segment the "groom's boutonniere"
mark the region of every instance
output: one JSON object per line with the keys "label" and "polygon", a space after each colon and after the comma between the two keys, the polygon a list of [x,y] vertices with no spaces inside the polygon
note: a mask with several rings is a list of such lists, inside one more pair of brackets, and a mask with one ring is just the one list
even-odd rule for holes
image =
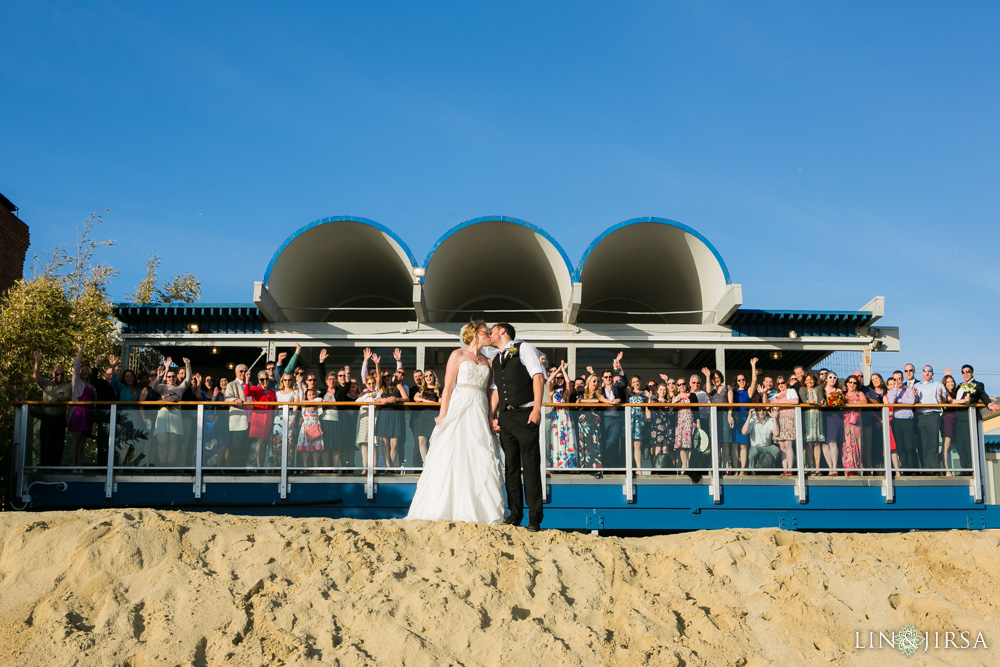
{"label": "groom's boutonniere", "polygon": [[515,345],[509,349],[508,354],[508,358],[512,358],[517,356],[518,354],[518,349]]}

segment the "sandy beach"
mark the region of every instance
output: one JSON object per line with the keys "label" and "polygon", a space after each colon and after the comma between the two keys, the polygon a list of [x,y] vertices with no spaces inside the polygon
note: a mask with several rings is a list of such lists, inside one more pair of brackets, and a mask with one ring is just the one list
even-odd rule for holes
{"label": "sandy beach", "polygon": [[[0,665],[156,665],[361,664],[454,665],[527,664],[564,665],[827,664],[997,664],[1000,638],[1000,604],[995,593],[1000,574],[1000,535],[992,531],[891,534],[803,534],[773,530],[709,531],[643,538],[621,538],[448,523],[239,517],[229,515],[141,510],[0,514]],[[894,632],[908,623],[929,634],[931,648],[908,657],[891,647],[869,648],[869,631]],[[981,634],[989,648],[943,648],[945,631]]]}

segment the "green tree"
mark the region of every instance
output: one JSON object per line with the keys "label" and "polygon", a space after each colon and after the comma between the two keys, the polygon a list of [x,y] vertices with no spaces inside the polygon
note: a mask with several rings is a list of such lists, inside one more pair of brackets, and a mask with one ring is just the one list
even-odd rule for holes
{"label": "green tree", "polygon": [[83,342],[86,362],[90,362],[98,355],[105,356],[120,349],[117,323],[113,316],[113,305],[108,293],[108,283],[118,271],[95,260],[95,251],[102,247],[114,246],[114,241],[98,241],[93,239],[94,228],[102,219],[100,214],[92,214],[77,234],[76,244],[68,248],[55,248],[46,259],[35,257],[35,264],[29,276],[18,281],[0,299],[0,398],[0,508],[5,507],[9,498],[14,409],[11,401],[39,399],[40,392],[32,377],[33,352],[40,352],[42,359],[42,373],[48,375],[56,364],[70,368],[75,357],[77,342]]}
{"label": "green tree", "polygon": [[148,259],[146,275],[135,290],[126,298],[135,303],[193,303],[199,300],[201,295],[201,282],[192,273],[174,274],[168,281],[157,287],[157,278],[159,266],[162,260],[153,252]]}

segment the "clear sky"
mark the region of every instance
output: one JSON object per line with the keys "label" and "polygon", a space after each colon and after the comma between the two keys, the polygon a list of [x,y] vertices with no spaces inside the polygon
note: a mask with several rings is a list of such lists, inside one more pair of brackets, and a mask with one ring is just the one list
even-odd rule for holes
{"label": "clear sky", "polygon": [[[904,353],[874,355],[876,370],[890,370],[908,361],[942,368],[972,362],[993,392],[1000,388],[1000,356],[993,334],[1000,326],[995,235],[1000,207],[1000,3],[992,2],[293,2],[66,2],[0,0],[0,191],[13,201],[32,230],[31,255],[69,241],[90,212],[110,208],[97,236],[118,241],[102,257],[122,270],[111,291],[120,300],[140,281],[151,249],[164,258],[163,273],[192,271],[203,280],[205,302],[247,302],[279,244],[299,227],[326,216],[358,215],[393,228],[422,260],[440,234],[464,220],[494,213],[526,219],[554,235],[575,264],[594,237],[618,221],[649,215],[673,219],[699,230],[719,249],[749,308],[854,310],[878,294],[887,297],[883,324],[900,326]],[[650,266],[645,276],[669,275],[669,266]]]}

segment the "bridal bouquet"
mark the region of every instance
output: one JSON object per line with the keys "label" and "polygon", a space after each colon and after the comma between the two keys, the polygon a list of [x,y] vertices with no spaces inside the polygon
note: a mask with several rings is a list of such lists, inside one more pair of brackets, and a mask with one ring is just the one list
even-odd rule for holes
{"label": "bridal bouquet", "polygon": [[976,392],[976,386],[974,382],[966,382],[960,384],[959,387],[963,392],[963,397],[969,397],[973,396]]}
{"label": "bridal bouquet", "polygon": [[842,407],[845,403],[845,398],[843,392],[837,391],[827,396],[827,407],[838,408]]}

